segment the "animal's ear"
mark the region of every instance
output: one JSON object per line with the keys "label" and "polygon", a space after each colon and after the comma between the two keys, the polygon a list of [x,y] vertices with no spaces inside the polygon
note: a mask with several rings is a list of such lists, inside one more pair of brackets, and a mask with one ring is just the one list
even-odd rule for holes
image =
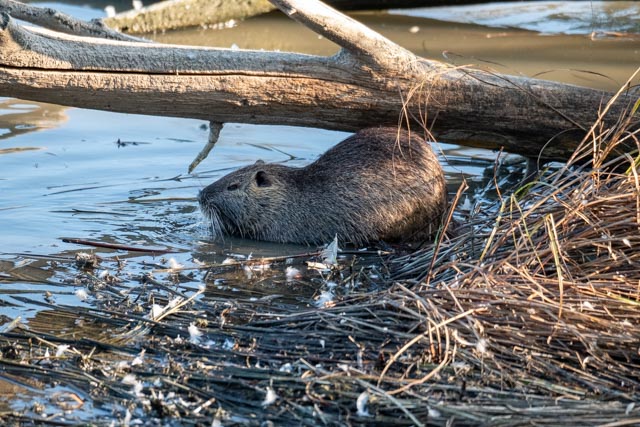
{"label": "animal's ear", "polygon": [[272,183],[271,178],[267,172],[261,170],[256,173],[255,178],[256,183],[258,187],[267,187],[272,185]]}
{"label": "animal's ear", "polygon": [[255,165],[264,165],[265,163],[264,161],[260,159],[261,160],[257,160],[255,163]]}

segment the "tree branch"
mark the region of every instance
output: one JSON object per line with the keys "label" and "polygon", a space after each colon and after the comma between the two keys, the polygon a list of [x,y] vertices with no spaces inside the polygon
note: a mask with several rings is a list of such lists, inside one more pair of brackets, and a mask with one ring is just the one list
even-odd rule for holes
{"label": "tree branch", "polygon": [[128,41],[145,41],[139,38],[120,33],[109,28],[101,20],[94,20],[90,22],[83,21],[50,8],[43,8],[27,4],[12,0],[0,0],[0,10],[14,17],[61,33],[72,34],[80,36],[95,37],[117,40]]}
{"label": "tree branch", "polygon": [[[611,93],[547,81],[495,74],[466,67],[455,67],[420,58],[338,12],[313,0],[276,0],[276,4],[298,20],[338,43],[344,48],[338,55],[327,57],[287,53],[188,47],[76,37],[39,29],[26,28],[13,24],[6,14],[0,17],[0,95],[80,107],[132,113],[196,118],[218,123],[233,122],[305,126],[354,131],[369,126],[397,124],[402,114],[411,125],[426,126],[439,140],[461,144],[496,148],[544,159],[566,159],[598,116],[599,108],[611,98]],[[613,123],[634,98],[622,95],[606,115]]]}

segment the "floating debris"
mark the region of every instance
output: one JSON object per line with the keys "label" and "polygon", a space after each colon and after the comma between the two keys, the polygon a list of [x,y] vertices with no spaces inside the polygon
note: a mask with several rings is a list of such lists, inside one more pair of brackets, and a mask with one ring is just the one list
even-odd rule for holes
{"label": "floating debris", "polygon": [[278,396],[275,391],[272,387],[267,387],[267,390],[266,395],[261,405],[264,407],[269,406],[276,402],[278,398]]}
{"label": "floating debris", "polygon": [[368,411],[369,394],[367,391],[363,391],[358,397],[356,401],[357,415],[363,417],[371,417],[371,415]]}

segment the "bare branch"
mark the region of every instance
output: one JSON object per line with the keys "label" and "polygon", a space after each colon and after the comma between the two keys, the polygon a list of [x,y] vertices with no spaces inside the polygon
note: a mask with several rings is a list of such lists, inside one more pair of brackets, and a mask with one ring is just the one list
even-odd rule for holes
{"label": "bare branch", "polygon": [[288,16],[339,45],[348,52],[367,64],[393,72],[398,70],[405,72],[416,67],[420,61],[414,54],[353,19],[318,1],[310,2],[306,0],[271,0],[278,8]]}
{"label": "bare branch", "polygon": [[81,36],[93,37],[127,41],[144,41],[144,40],[115,31],[107,27],[104,23],[99,20],[95,20],[88,22],[80,20],[51,8],[44,8],[38,7],[12,0],[0,0],[0,10],[5,12],[16,18],[59,32]]}
{"label": "bare branch", "polygon": [[213,149],[219,138],[220,133],[223,127],[223,123],[209,122],[209,136],[207,142],[203,148],[189,166],[188,173],[192,173],[195,168],[205,159],[206,159],[210,151]]}

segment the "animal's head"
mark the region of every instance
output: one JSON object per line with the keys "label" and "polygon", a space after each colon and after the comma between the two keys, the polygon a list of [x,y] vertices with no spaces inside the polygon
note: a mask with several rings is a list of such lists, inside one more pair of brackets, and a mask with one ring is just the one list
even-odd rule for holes
{"label": "animal's head", "polygon": [[264,235],[269,219],[278,214],[277,210],[285,196],[282,174],[287,172],[290,168],[278,165],[266,164],[259,159],[255,164],[242,168],[223,177],[201,191],[199,195],[199,202],[202,210],[210,220],[214,237],[219,237],[223,234],[231,234],[254,238],[259,238]]}

